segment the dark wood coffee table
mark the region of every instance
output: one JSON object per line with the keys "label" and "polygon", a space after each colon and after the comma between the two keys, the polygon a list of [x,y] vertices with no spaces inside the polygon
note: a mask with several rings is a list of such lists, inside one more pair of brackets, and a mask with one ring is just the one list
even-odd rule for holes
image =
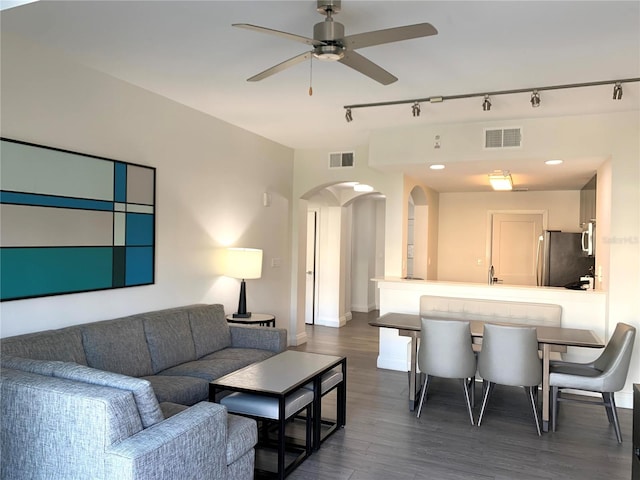
{"label": "dark wood coffee table", "polygon": [[[277,450],[277,472],[270,472],[276,474],[278,478],[283,478],[308,457],[308,449],[302,450],[294,460],[285,465],[286,443],[284,433],[284,421],[285,403],[288,396],[311,383],[314,391],[313,412],[320,412],[322,375],[337,367],[342,368],[343,380],[339,397],[342,405],[338,405],[337,428],[344,426],[346,407],[346,357],[327,355],[289,350],[259,362],[255,363],[218,379],[210,383],[209,397],[210,401],[216,401],[217,394],[222,391],[241,392],[278,399],[280,415],[279,421],[280,425]],[[312,423],[313,427],[312,437],[313,449],[318,449],[320,445],[322,420],[319,415],[313,415]],[[256,470],[264,472],[263,467],[258,465],[259,456],[256,455]]]}

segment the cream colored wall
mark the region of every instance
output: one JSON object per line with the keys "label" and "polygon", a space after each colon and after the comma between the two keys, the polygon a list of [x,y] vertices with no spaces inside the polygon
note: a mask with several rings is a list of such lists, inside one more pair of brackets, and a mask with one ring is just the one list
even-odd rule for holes
{"label": "cream colored wall", "polygon": [[490,229],[488,214],[493,211],[548,211],[548,223],[546,228],[571,232],[578,232],[580,197],[579,191],[555,191],[551,192],[497,192],[475,193],[440,193],[440,219],[438,243],[438,280],[485,283],[488,277],[489,260],[487,256],[490,248],[488,244]]}
{"label": "cream colored wall", "polygon": [[[133,313],[200,302],[223,303],[228,314],[237,309],[239,281],[221,276],[214,261],[216,249],[228,245],[263,248],[264,260],[262,278],[247,281],[248,306],[251,310],[276,314],[278,326],[288,326],[290,298],[290,216],[294,151],[191,109],[22,42],[3,33],[1,67],[1,134],[5,137],[157,167],[156,281],[154,285],[0,303],[1,335],[5,336],[117,317]],[[266,190],[272,194],[272,206],[263,208],[262,195]],[[280,259],[280,267],[270,267],[272,258]]]}

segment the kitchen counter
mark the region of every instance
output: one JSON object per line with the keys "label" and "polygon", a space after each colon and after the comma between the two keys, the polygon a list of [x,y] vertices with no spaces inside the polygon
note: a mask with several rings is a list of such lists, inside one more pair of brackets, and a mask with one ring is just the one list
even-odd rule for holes
{"label": "kitchen counter", "polygon": [[[561,326],[565,327],[590,329],[603,339],[608,339],[610,333],[607,323],[606,312],[607,292],[595,290],[572,290],[561,287],[545,287],[490,284],[404,279],[397,277],[372,278],[378,285],[380,297],[380,315],[391,312],[415,314],[419,313],[419,299],[421,295],[430,295],[454,297],[559,304],[563,309]],[[404,371],[409,371],[409,339],[398,335],[398,330],[381,328],[377,366],[381,368]],[[600,351],[590,351],[570,348],[566,355],[568,361],[591,361]]]}

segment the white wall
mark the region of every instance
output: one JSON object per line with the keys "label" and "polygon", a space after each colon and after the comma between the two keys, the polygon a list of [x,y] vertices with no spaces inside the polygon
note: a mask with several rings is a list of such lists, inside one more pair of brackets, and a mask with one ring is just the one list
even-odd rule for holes
{"label": "white wall", "polygon": [[[250,310],[276,314],[278,326],[289,327],[290,283],[290,217],[294,151],[114,78],[76,64],[51,52],[41,50],[2,33],[1,133],[4,137],[157,167],[156,284],[147,286],[0,303],[1,335],[5,336],[116,317],[133,313],[200,302],[223,303],[228,314],[236,310],[239,288],[238,280],[220,276],[214,260],[219,247],[231,245],[262,248],[264,252],[263,277],[247,282],[248,306]],[[263,208],[262,195],[266,190],[272,194],[272,206]],[[273,257],[282,260],[279,267],[270,267]]]}
{"label": "white wall", "polygon": [[483,283],[487,281],[488,263],[488,212],[500,210],[529,211],[539,211],[543,210],[548,212],[548,224],[545,228],[579,233],[579,191],[552,191],[550,192],[493,192],[471,193],[440,193],[440,210],[438,264],[438,280],[473,282]]}
{"label": "white wall", "polygon": [[376,205],[379,201],[366,197],[356,201],[352,204],[353,218],[352,243],[350,247],[352,252],[351,299],[351,311],[368,312],[375,309],[375,285],[370,279],[375,277],[376,265],[376,247],[378,226],[377,221],[377,210]]}

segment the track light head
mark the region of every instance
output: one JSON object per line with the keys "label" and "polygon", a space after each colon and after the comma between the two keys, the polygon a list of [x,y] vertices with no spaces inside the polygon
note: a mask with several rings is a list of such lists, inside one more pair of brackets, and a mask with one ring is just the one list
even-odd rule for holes
{"label": "track light head", "polygon": [[349,123],[353,121],[353,120],[351,108],[348,108],[346,109],[345,118],[348,124]]}
{"label": "track light head", "polygon": [[534,90],[531,95],[531,97],[530,101],[533,108],[536,108],[540,106],[540,96],[537,90]]}
{"label": "track light head", "polygon": [[616,82],[614,86],[613,93],[613,99],[616,100],[621,100],[622,98],[623,90],[622,92],[622,87],[620,82]]}
{"label": "track light head", "polygon": [[484,98],[484,100],[482,104],[483,111],[490,111],[492,105],[490,100],[489,95],[485,95]]}
{"label": "track light head", "polygon": [[419,103],[416,100],[412,106],[412,113],[413,117],[419,117],[421,112],[421,108]]}

